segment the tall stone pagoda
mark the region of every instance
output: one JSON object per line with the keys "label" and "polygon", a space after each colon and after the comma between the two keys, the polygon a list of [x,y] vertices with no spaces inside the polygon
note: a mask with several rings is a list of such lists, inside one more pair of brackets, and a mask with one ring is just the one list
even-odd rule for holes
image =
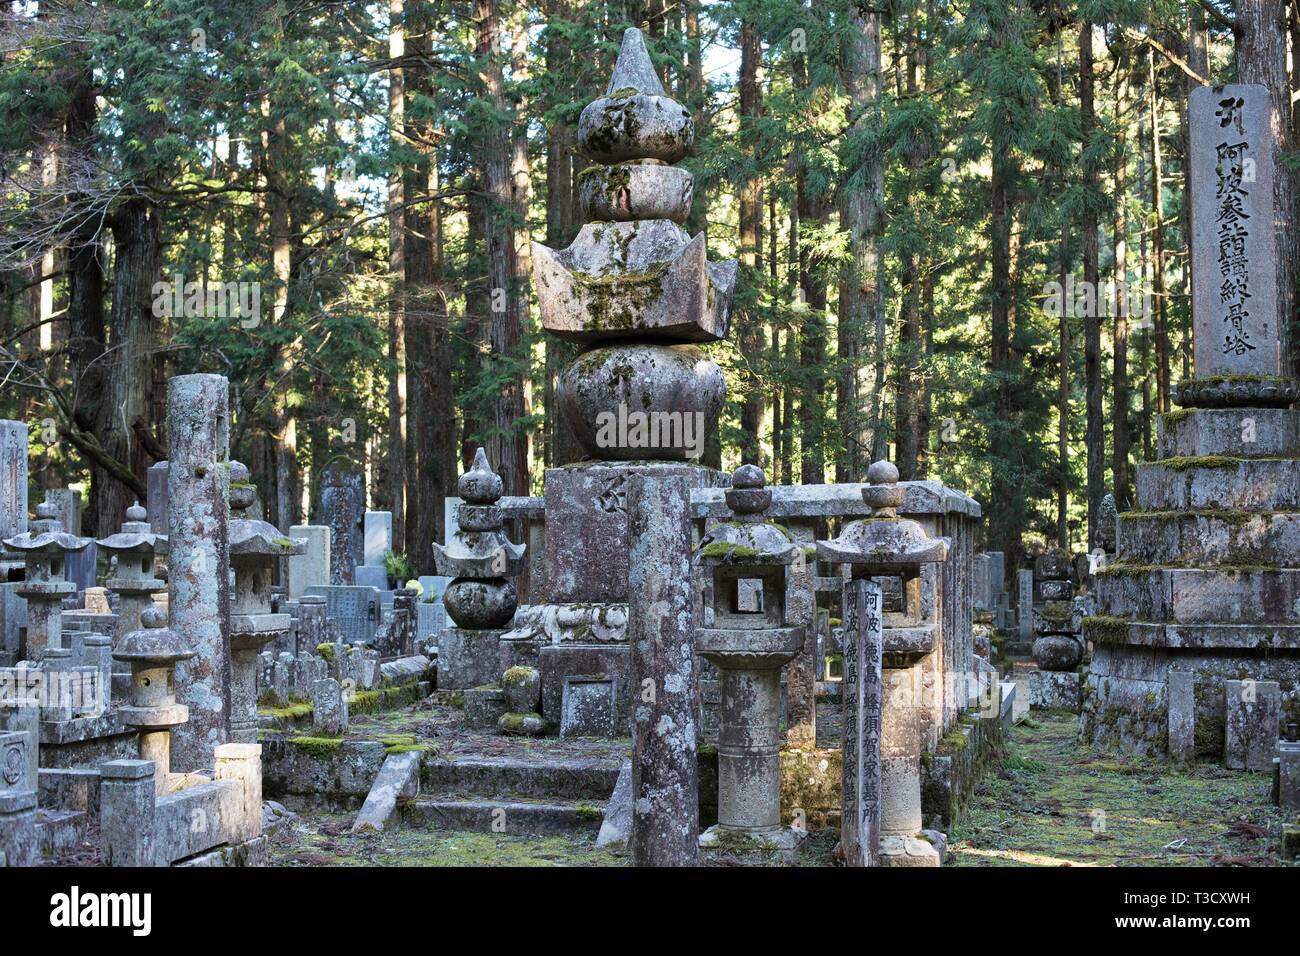
{"label": "tall stone pagoda", "polygon": [[632,475],[683,476],[692,488],[725,484],[725,477],[697,463],[724,403],[723,373],[700,346],[727,336],[737,264],[708,262],[703,232],[692,238],[681,226],[689,215],[693,191],[692,173],[674,165],[690,153],[695,133],[689,112],[664,91],[639,30],[627,29],[606,94],[586,106],[579,119],[579,148],[594,164],[582,172],[578,185],[585,223],[570,246],[558,251],[533,243],[533,277],[545,330],[583,349],[558,375],[559,428],[570,428],[586,459],[545,473],[544,582],[534,582],[529,608],[521,608],[510,636],[512,646],[533,648],[522,660],[540,666],[547,719],[558,716],[564,674],[627,674],[626,615],[629,540],[626,489]]}
{"label": "tall stone pagoda", "polygon": [[1095,646],[1083,704],[1083,738],[1125,752],[1169,752],[1179,758],[1225,754],[1233,765],[1233,716],[1242,707],[1272,713],[1272,726],[1259,731],[1270,754],[1276,745],[1279,689],[1282,711],[1294,715],[1300,707],[1300,413],[1296,412],[1297,382],[1287,375],[1277,298],[1272,120],[1268,92],[1260,85],[1232,85],[1194,90],[1189,101],[1195,374],[1175,389],[1176,410],[1161,416],[1156,459],[1137,468],[1137,507],[1117,518],[1116,559],[1097,574],[1098,613],[1084,621],[1084,637]]}

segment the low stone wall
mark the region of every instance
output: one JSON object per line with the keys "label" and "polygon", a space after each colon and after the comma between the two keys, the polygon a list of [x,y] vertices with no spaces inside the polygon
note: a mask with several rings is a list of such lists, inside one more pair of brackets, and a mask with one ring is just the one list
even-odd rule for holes
{"label": "low stone wall", "polygon": [[959,820],[983,773],[1001,761],[1004,748],[1002,719],[999,712],[984,713],[973,711],[963,716],[941,741],[937,752],[921,754],[922,812],[926,824],[947,831]]}

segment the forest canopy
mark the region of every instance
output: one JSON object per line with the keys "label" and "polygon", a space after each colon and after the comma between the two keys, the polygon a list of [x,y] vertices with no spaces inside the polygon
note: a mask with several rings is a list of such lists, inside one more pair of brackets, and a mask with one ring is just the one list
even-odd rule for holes
{"label": "forest canopy", "polygon": [[553,406],[554,379],[575,348],[542,332],[529,273],[530,241],[563,248],[579,229],[577,115],[605,86],[625,27],[641,26],[665,88],[691,111],[696,129],[691,235],[705,231],[711,260],[740,259],[730,338],[708,348],[727,375],[727,406],[703,460],[723,469],[755,461],[773,483],[861,480],[870,461],[889,456],[905,479],[935,477],[976,497],[986,509],[988,546],[1016,555],[1027,533],[1077,549],[1091,547],[1103,494],[1131,508],[1135,463],[1153,457],[1156,422],[1191,362],[1186,101],[1198,83],[1262,82],[1280,106],[1278,186],[1283,316],[1295,326],[1295,71],[1286,47],[1300,48],[1300,4],[1265,0],[966,0],[589,2],[242,0],[23,0],[0,11],[0,413],[30,425],[35,486],[83,488],[90,534],[115,531],[152,463],[166,457],[164,381],[181,372],[218,372],[231,380],[232,454],[248,465],[270,519],[283,528],[310,518],[313,482],[341,456],[366,469],[370,505],[393,511],[395,540],[419,571],[430,571],[429,541],[443,539],[443,500],[480,443],[512,494],[539,493],[543,472],[579,454]]}

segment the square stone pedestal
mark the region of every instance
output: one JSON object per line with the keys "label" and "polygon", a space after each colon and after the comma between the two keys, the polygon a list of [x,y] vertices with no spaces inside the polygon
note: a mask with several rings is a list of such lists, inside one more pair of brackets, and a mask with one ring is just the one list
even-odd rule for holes
{"label": "square stone pedestal", "polygon": [[546,470],[544,482],[545,530],[546,600],[551,603],[590,602],[626,602],[628,574],[628,517],[626,507],[626,486],[631,475],[685,476],[692,487],[712,487],[721,483],[719,472],[703,466],[681,463],[635,462],[590,462]]}
{"label": "square stone pedestal", "polygon": [[503,630],[472,630],[449,626],[440,636],[438,647],[438,678],[437,685],[439,690],[460,690],[498,683],[501,677],[499,645]]}

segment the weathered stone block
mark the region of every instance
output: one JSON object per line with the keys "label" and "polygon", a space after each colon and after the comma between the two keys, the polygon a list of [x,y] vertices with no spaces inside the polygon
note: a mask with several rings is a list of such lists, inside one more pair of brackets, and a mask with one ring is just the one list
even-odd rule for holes
{"label": "weathered stone block", "polygon": [[601,463],[547,469],[545,478],[547,602],[556,604],[594,602],[626,603],[628,563],[626,485],[632,474],[684,475],[693,489],[716,483],[716,473],[702,467],[682,464]]}
{"label": "weathered stone block", "polygon": [[502,674],[499,668],[499,641],[504,632],[500,630],[472,630],[449,626],[440,636],[438,660],[438,686],[439,690],[462,689],[496,683]]}
{"label": "weathered stone block", "polygon": [[1270,770],[1279,737],[1280,687],[1276,681],[1228,680],[1224,682],[1225,690],[1226,735],[1225,740],[1225,764],[1228,768],[1261,771]]}
{"label": "weathered stone block", "polygon": [[568,675],[563,678],[559,732],[561,737],[612,737],[617,735],[619,687],[617,679],[603,675]]}
{"label": "weathered stone block", "polygon": [[1028,683],[1030,694],[1030,707],[1040,709],[1060,709],[1076,712],[1080,711],[1082,677],[1077,671],[1066,672],[1039,670],[1030,673]]}

